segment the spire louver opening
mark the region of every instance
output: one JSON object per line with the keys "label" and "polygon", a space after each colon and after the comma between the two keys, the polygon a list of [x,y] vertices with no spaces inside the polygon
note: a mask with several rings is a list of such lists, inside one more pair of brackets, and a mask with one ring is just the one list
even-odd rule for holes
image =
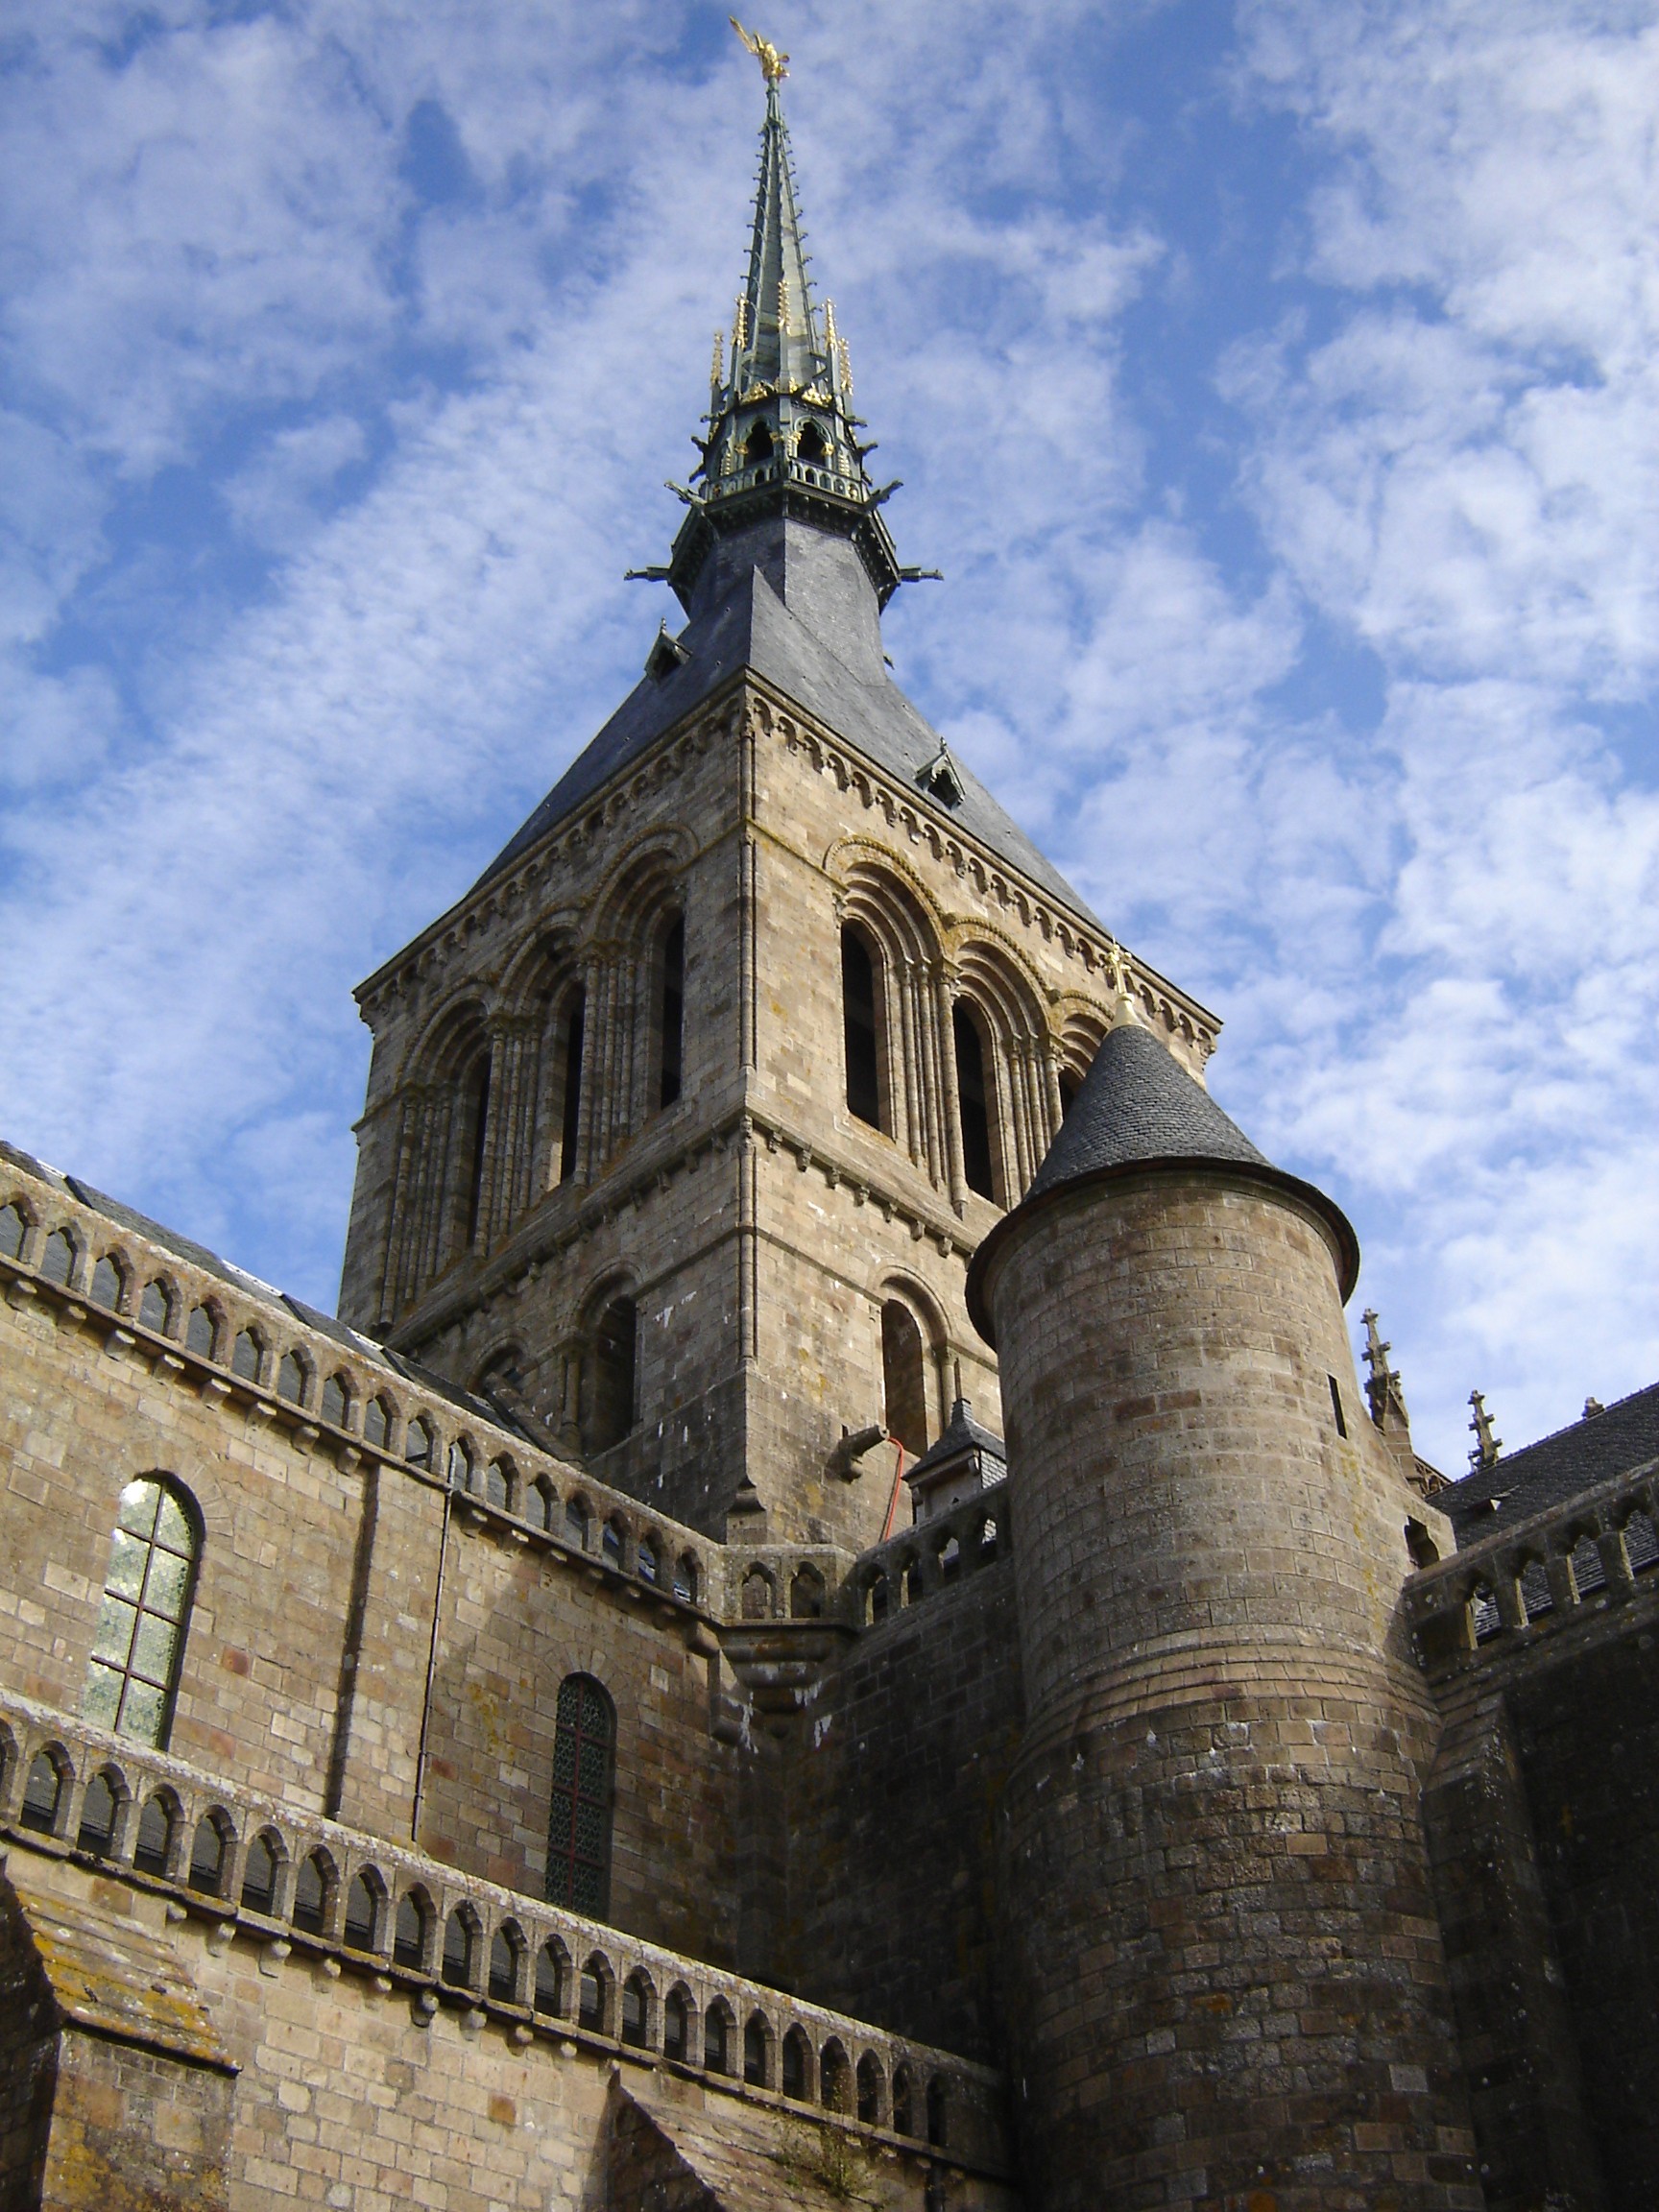
{"label": "spire louver opening", "polygon": [[732,332],[715,336],[709,407],[690,489],[674,487],[690,509],[674,546],[666,579],[686,607],[713,539],[768,513],[798,515],[854,541],[883,605],[904,577],[878,508],[897,487],[873,485],[856,434],[864,425],[854,413],[850,352],[829,301],[820,310],[813,298],[799,214],[788,135],[776,79],[769,75],[756,205],[746,281],[737,298]]}

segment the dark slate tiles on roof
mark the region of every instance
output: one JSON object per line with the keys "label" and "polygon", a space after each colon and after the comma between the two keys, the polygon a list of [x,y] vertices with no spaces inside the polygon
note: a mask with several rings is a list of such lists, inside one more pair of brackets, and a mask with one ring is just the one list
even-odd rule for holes
{"label": "dark slate tiles on roof", "polygon": [[1111,1030],[1097,1051],[1083,1085],[1034,1180],[1026,1198],[1100,1169],[1160,1160],[1188,1159],[1270,1165],[1203,1088],[1148,1031],[1130,1022]]}
{"label": "dark slate tiles on roof", "polygon": [[1451,1517],[1460,1547],[1468,1546],[1659,1457],[1659,1386],[1656,1382],[1533,1444],[1502,1455],[1492,1468],[1479,1471],[1435,1496],[1434,1503]]}

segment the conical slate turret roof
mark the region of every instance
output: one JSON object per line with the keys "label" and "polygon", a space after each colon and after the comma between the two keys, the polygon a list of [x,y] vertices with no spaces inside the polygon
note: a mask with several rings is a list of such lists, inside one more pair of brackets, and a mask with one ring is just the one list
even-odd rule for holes
{"label": "conical slate turret roof", "polygon": [[1322,1218],[1333,1237],[1341,1296],[1345,1302],[1358,1277],[1358,1242],[1344,1214],[1323,1191],[1273,1166],[1154,1035],[1129,1020],[1110,1031],[1097,1051],[1082,1088],[1024,1197],[990,1233],[974,1255],[967,1280],[967,1304],[973,1322],[989,1343],[997,1341],[987,1286],[997,1254],[1064,1192],[1142,1171],[1214,1169],[1285,1192]]}
{"label": "conical slate turret roof", "polygon": [[1111,1030],[1096,1052],[1085,1081],[1026,1194],[1030,1198],[1098,1169],[1173,1159],[1271,1165],[1200,1085],[1151,1034],[1134,1022],[1124,1022]]}

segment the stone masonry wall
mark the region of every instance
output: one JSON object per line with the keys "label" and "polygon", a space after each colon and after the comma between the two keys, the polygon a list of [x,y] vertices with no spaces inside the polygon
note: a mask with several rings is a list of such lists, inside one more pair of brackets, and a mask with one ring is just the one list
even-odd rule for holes
{"label": "stone masonry wall", "polygon": [[899,1613],[862,1637],[808,1705],[785,1757],[789,1911],[784,1965],[798,1985],[817,1999],[982,2059],[1000,2063],[1004,2021],[996,1970],[996,1860],[1001,1791],[1018,1744],[1022,1719],[1012,1569],[1001,1562]]}
{"label": "stone masonry wall", "polygon": [[[1059,1193],[1004,1246],[990,1286],[1003,1367],[1028,1732],[1010,1783],[1002,1891],[1025,2155],[1047,2212],[1244,2203],[1328,2212],[1361,2203],[1447,2212],[1481,2201],[1419,1811],[1435,1719],[1407,1652],[1401,1604],[1405,1522],[1423,1507],[1399,1482],[1359,1406],[1327,1235],[1301,1204],[1216,1172],[1155,1173]],[[1347,1439],[1334,1418],[1332,1377],[1347,1407]]]}

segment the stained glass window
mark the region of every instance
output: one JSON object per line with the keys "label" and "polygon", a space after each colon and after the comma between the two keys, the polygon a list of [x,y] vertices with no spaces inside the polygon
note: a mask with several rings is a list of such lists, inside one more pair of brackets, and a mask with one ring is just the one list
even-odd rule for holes
{"label": "stained glass window", "polygon": [[169,1727],[199,1548],[194,1516],[183,1498],[172,1485],[148,1477],[128,1484],[121,1494],[119,1515],[84,1690],[84,1710],[89,1719],[145,1745],[162,1746]]}
{"label": "stained glass window", "polygon": [[547,1900],[602,1918],[607,1901],[612,1809],[614,1730],[613,1709],[604,1690],[589,1676],[572,1674],[562,1683],[558,1698],[546,1882]]}

